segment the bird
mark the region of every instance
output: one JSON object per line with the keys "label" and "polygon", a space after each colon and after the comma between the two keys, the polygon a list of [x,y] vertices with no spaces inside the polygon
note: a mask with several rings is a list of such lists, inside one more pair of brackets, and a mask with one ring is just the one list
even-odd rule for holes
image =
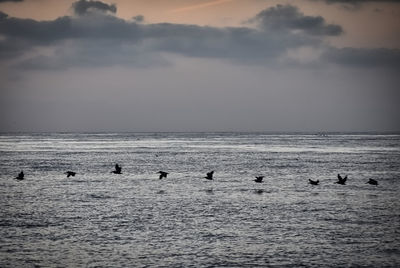
{"label": "bird", "polygon": [[314,181],[314,180],[309,179],[309,183],[312,185],[318,185],[319,184],[319,180]]}
{"label": "bird", "polygon": [[67,172],[63,173],[67,175],[67,178],[71,176],[74,177],[76,174],[76,172],[68,171]]}
{"label": "bird", "polygon": [[338,184],[345,185],[347,180],[347,174],[343,179],[339,173],[337,176],[338,177],[338,181],[336,183]]}
{"label": "bird", "polygon": [[161,171],[157,172],[160,174],[159,179],[161,180],[163,178],[167,178],[167,176],[169,173]]}
{"label": "bird", "polygon": [[15,179],[17,180],[21,180],[19,181],[24,180],[24,174],[22,170]]}
{"label": "bird", "polygon": [[378,181],[375,180],[370,178],[368,182],[367,183],[372,185],[376,185],[377,186],[378,185]]}
{"label": "bird", "polygon": [[262,183],[263,181],[264,176],[256,176],[255,178],[257,179],[253,180],[257,183]]}
{"label": "bird", "polygon": [[208,172],[206,177],[203,178],[210,180],[213,180],[213,175],[214,171],[210,171],[212,172]]}
{"label": "bird", "polygon": [[113,173],[116,174],[122,174],[121,170],[122,172],[122,167],[121,167],[117,164],[115,164],[115,170],[111,172]]}

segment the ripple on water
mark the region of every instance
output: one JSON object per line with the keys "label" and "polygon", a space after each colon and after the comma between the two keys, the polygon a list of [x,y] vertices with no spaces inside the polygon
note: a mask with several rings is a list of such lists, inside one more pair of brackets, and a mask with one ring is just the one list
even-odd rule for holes
{"label": "ripple on water", "polygon": [[[0,144],[4,151],[0,156],[2,163],[0,170],[0,267],[247,267],[327,267],[400,267],[400,260],[398,228],[396,224],[399,220],[400,160],[400,136],[394,136],[353,136],[337,135],[324,139],[310,135],[214,134],[126,134],[51,134],[15,136],[6,136]],[[349,185],[343,186],[334,184],[337,172],[349,174]],[[21,182],[13,180],[11,174],[17,174],[22,167],[28,179]],[[116,162],[122,165],[124,174],[120,176],[110,175]],[[310,187],[305,177],[322,178],[319,187]],[[364,183],[368,177],[379,178],[379,187],[369,187]],[[215,180],[210,182],[201,179],[208,170],[215,170]],[[63,173],[70,168],[78,172],[77,177],[66,179]],[[267,179],[261,184],[254,184],[254,174],[265,175]],[[159,181],[158,170],[169,170],[168,179]]]}

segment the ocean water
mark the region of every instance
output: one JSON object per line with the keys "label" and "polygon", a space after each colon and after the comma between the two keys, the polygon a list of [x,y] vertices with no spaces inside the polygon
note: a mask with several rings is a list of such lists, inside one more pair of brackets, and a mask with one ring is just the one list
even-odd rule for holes
{"label": "ocean water", "polygon": [[[327,135],[224,133],[111,133],[107,134],[0,134],[0,267],[400,267],[400,135]],[[348,176],[347,185],[335,184],[337,173]],[[123,175],[112,174],[115,163],[121,164]],[[157,173],[160,169],[170,173],[166,179],[159,180]],[[215,170],[214,181],[204,180],[205,173]],[[25,174],[25,181],[13,180],[22,169]],[[378,187],[365,183],[370,177],[379,181]],[[259,184],[253,181],[258,174],[265,176],[263,183]],[[76,171],[77,175],[68,179],[64,173],[68,170]],[[308,184],[308,178],[321,180],[318,186]]]}

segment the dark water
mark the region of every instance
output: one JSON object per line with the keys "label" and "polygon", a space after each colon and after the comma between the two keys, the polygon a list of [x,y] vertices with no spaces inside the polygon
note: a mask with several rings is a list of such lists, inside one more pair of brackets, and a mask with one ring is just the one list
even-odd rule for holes
{"label": "dark water", "polygon": [[[330,135],[326,137],[314,135],[210,134],[37,134],[33,135],[0,135],[0,267],[267,267],[271,266],[290,267],[400,267],[400,135]],[[347,186],[335,184],[337,172],[349,176]],[[123,175],[110,174],[116,162],[123,167]],[[158,180],[158,170],[169,171],[168,179]],[[215,170],[214,181],[202,179],[209,170]],[[264,183],[258,185],[252,181],[256,175],[265,175]],[[26,179],[22,181],[13,180],[20,170],[25,171]],[[379,186],[365,184],[369,177],[379,180]],[[79,174],[68,179],[62,172],[73,170]],[[308,178],[320,180],[320,185],[314,186],[308,184]]]}

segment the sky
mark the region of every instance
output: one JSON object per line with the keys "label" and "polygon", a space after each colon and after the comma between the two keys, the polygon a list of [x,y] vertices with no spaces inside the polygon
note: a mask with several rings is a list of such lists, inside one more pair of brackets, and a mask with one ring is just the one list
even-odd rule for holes
{"label": "sky", "polygon": [[206,131],[400,131],[400,0],[112,0],[108,1],[70,0],[0,0],[0,132],[104,131],[177,132]]}

